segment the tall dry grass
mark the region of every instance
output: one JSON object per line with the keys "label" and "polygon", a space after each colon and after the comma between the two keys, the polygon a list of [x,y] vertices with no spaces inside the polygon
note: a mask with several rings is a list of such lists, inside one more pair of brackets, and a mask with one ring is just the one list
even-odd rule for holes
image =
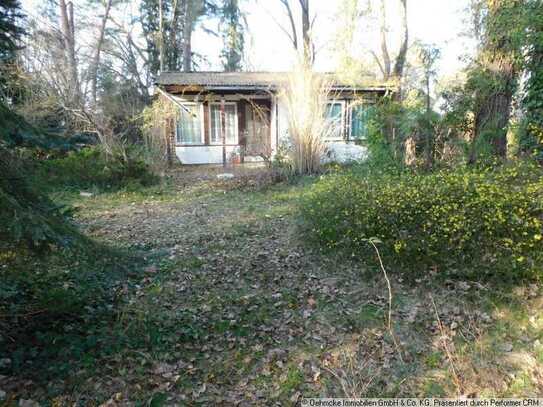
{"label": "tall dry grass", "polygon": [[176,107],[164,97],[158,97],[151,106],[145,108],[142,114],[143,122],[144,160],[149,166],[152,172],[162,176],[165,172],[169,164],[169,154],[171,154],[168,149],[168,136],[166,133],[166,125],[168,121],[173,122],[176,116]]}
{"label": "tall dry grass", "polygon": [[334,97],[330,81],[323,75],[315,72],[306,64],[300,63],[289,76],[279,95],[281,101],[287,110],[289,135],[291,143],[288,153],[293,172],[297,174],[312,174],[319,173],[322,168],[322,160],[327,151],[326,139],[332,137],[338,130],[339,120],[330,120],[326,118],[326,103]]}

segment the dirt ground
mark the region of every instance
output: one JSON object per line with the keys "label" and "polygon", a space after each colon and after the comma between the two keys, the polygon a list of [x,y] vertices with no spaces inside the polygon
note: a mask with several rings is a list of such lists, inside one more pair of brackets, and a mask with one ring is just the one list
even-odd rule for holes
{"label": "dirt ground", "polygon": [[[54,384],[64,393],[54,399],[57,405],[71,404],[142,405],[295,405],[302,397],[423,396],[534,396],[543,394],[543,299],[539,286],[530,285],[505,292],[484,284],[461,281],[437,281],[432,270],[420,274],[426,277],[411,282],[394,269],[388,269],[392,284],[392,326],[395,342],[387,326],[388,292],[375,258],[361,260],[323,252],[309,243],[299,227],[297,200],[315,180],[269,185],[263,168],[226,170],[219,167],[204,170],[193,168],[172,173],[166,186],[142,192],[105,194],[77,199],[77,220],[88,235],[109,245],[143,253],[147,263],[144,275],[133,290],[126,290],[126,301],[109,333],[124,344],[120,352],[106,357],[96,353],[91,364]],[[234,179],[217,180],[217,173],[234,172]],[[35,397],[45,397],[43,391],[35,391]]]}

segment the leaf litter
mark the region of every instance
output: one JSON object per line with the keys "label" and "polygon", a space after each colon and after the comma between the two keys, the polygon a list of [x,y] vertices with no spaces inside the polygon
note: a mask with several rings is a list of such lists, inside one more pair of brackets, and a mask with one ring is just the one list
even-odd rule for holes
{"label": "leaf litter", "polygon": [[[392,272],[391,280],[394,294],[393,317],[406,360],[403,364],[387,331],[384,317],[387,307],[385,288],[375,265],[323,253],[307,244],[297,228],[296,199],[304,187],[281,184],[259,188],[256,182],[218,181],[208,176],[195,182],[178,185],[167,198],[108,202],[106,197],[82,202],[78,220],[89,235],[106,243],[142,252],[149,262],[134,291],[123,290],[127,303],[119,312],[118,326],[129,344],[122,353],[98,362],[95,371],[83,373],[75,391],[67,376],[56,399],[64,403],[82,402],[78,393],[108,406],[133,405],[141,401],[154,405],[280,405],[295,403],[301,396],[356,397],[387,394],[393,396],[424,395],[428,380],[436,380],[426,362],[428,355],[441,351],[444,341],[453,347],[457,340],[482,340],[496,319],[471,292],[484,292],[477,284],[459,282],[432,288],[444,332],[439,331],[421,280],[414,286]],[[496,348],[509,354],[516,349],[509,338]],[[444,372],[450,363],[462,363],[462,354],[453,361],[439,360]],[[531,299],[541,298],[537,287],[532,285],[527,289]],[[14,390],[18,378],[7,378]],[[460,366],[459,372],[468,371],[472,366]],[[44,397],[45,392],[35,391],[36,397]]]}

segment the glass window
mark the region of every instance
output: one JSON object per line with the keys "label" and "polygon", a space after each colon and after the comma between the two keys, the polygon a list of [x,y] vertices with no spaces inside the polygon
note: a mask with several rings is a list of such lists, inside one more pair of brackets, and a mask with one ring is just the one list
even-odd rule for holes
{"label": "glass window", "polygon": [[366,140],[368,136],[368,130],[369,132],[368,124],[371,113],[372,107],[367,105],[359,105],[353,105],[351,109],[351,127],[350,138],[354,140]]}
{"label": "glass window", "polygon": [[184,104],[188,111],[179,107],[180,113],[176,125],[176,142],[179,144],[199,144],[203,143],[202,138],[202,129],[201,104]]}
{"label": "glass window", "polygon": [[269,110],[267,107],[250,103],[245,104],[245,140],[246,154],[250,156],[253,155],[257,156],[263,154],[268,154],[271,147],[270,140]]}
{"label": "glass window", "polygon": [[[235,103],[225,103],[224,106],[225,121],[224,119],[225,130],[226,144],[238,144],[237,129],[237,109]],[[222,144],[222,131],[221,108],[221,104],[215,103],[210,105],[210,142],[213,144]]]}
{"label": "glass window", "polygon": [[339,102],[333,102],[331,103],[327,103],[325,112],[325,116],[327,120],[329,120],[331,128],[327,135],[327,138],[332,139],[342,139],[343,114],[343,103]]}

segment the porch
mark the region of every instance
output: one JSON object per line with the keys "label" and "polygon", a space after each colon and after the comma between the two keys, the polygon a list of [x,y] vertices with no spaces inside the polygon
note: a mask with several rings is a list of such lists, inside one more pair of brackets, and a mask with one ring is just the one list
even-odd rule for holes
{"label": "porch", "polygon": [[[160,93],[180,107],[176,117],[168,122],[167,130],[169,154],[184,164],[233,164],[264,161],[271,158],[279,145],[290,140],[288,131],[289,125],[288,109],[278,96],[288,77],[288,73],[256,72],[191,72],[187,73],[165,72],[157,80],[157,88]],[[336,129],[325,136],[330,161],[341,156],[343,161],[364,159],[367,151],[365,144],[369,129],[369,114],[374,104],[391,90],[386,86],[352,85],[343,84],[332,74],[322,73],[332,85],[330,97],[326,105],[325,116]]]}
{"label": "porch", "polygon": [[181,94],[169,94],[180,108],[177,119],[170,123],[169,129],[171,152],[184,164],[235,164],[251,162],[260,162],[270,158],[277,145],[277,140],[271,136],[276,133],[274,126],[277,106],[273,94],[255,91],[242,93],[237,92],[209,93],[205,94],[200,92],[192,94],[186,91]]}

